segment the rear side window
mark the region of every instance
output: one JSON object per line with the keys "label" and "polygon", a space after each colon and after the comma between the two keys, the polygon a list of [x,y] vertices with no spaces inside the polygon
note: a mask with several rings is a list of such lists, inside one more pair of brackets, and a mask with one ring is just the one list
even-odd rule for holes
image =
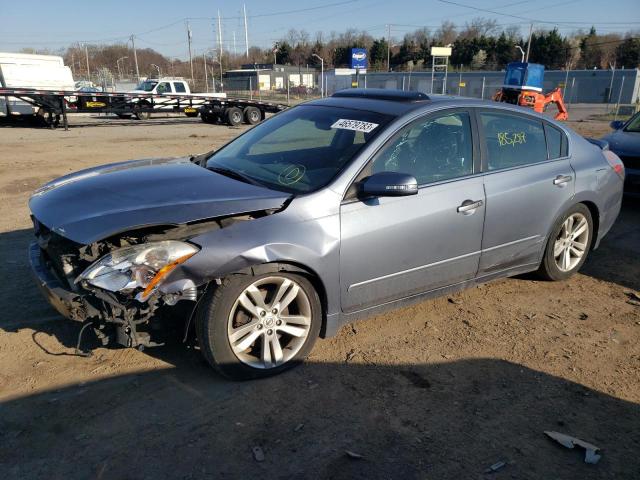
{"label": "rear side window", "polygon": [[480,117],[487,148],[488,158],[488,171],[497,170],[539,163],[547,160],[547,149],[543,125],[541,121],[503,113],[480,112]]}
{"label": "rear side window", "polygon": [[175,92],[178,93],[186,93],[185,85],[183,83],[179,82],[175,82],[174,84]]}
{"label": "rear side window", "polygon": [[168,82],[164,82],[159,84],[156,91],[160,94],[165,93],[172,93],[172,91],[171,84]]}
{"label": "rear side window", "polygon": [[547,142],[548,156],[549,159],[554,159],[564,157],[567,155],[567,140],[565,134],[557,128],[545,123],[545,130]]}

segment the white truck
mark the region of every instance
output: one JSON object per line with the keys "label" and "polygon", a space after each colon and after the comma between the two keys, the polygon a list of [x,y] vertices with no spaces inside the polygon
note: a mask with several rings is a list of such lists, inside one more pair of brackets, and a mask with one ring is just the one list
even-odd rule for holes
{"label": "white truck", "polygon": [[[10,53],[0,52],[0,88],[31,88],[41,90],[71,91],[75,89],[72,72],[69,67],[64,65],[63,59],[59,56]],[[14,97],[0,97],[0,116],[19,115],[32,115],[37,112],[32,104]]]}
{"label": "white truck", "polygon": [[[138,84],[134,90],[126,92],[132,94],[154,94],[153,98],[154,108],[164,111],[175,111],[176,107],[174,102],[170,101],[171,96],[187,95],[214,98],[226,99],[226,93],[191,93],[188,83],[183,77],[162,77],[160,78],[149,78],[145,79]],[[205,103],[204,97],[202,101],[196,100],[191,101],[192,105],[188,108],[183,109],[184,113],[190,117],[197,117],[198,113],[198,107]],[[134,115],[141,119],[146,119],[150,117],[150,112],[139,112]],[[147,99],[133,100],[140,104],[149,103]],[[166,99],[166,105],[163,105],[163,99]]]}

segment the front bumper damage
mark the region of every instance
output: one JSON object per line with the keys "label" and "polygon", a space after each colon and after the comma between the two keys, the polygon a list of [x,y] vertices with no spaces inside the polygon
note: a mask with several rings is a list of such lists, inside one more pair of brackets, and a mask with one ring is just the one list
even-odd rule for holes
{"label": "front bumper damage", "polygon": [[29,259],[32,272],[38,286],[46,299],[62,316],[86,325],[91,323],[95,333],[104,346],[114,341],[122,346],[139,348],[163,345],[153,337],[150,321],[156,318],[156,313],[162,302],[156,295],[144,303],[133,300],[123,302],[110,292],[97,290],[87,291],[75,286],[75,290],[69,287],[69,283],[56,272],[46,254],[37,242],[29,246]]}
{"label": "front bumper damage", "polygon": [[86,300],[86,295],[67,290],[63,287],[62,283],[52,271],[47,264],[43,257],[43,253],[39,245],[34,242],[29,246],[29,259],[32,273],[39,288],[47,300],[62,316],[76,321],[81,322],[94,318],[99,319],[101,315],[99,311]]}

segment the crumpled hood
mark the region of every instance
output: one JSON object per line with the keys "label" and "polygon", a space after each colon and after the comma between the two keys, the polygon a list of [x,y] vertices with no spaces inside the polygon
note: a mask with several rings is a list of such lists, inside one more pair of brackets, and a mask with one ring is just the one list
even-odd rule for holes
{"label": "crumpled hood", "polygon": [[35,191],[29,202],[30,210],[38,221],[57,233],[78,243],[88,244],[128,230],[153,225],[176,225],[200,220],[263,210],[280,208],[290,196],[285,193],[245,183],[213,172],[192,163],[187,157],[174,159],[151,159],[117,163],[85,170],[59,178],[44,185]]}

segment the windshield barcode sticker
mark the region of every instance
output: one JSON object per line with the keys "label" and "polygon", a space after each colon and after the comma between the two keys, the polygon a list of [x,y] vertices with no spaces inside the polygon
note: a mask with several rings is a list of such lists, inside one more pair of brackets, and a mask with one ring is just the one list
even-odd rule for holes
{"label": "windshield barcode sticker", "polygon": [[374,130],[379,124],[367,122],[355,120],[345,119],[338,119],[330,128],[352,130],[361,132],[368,133]]}

